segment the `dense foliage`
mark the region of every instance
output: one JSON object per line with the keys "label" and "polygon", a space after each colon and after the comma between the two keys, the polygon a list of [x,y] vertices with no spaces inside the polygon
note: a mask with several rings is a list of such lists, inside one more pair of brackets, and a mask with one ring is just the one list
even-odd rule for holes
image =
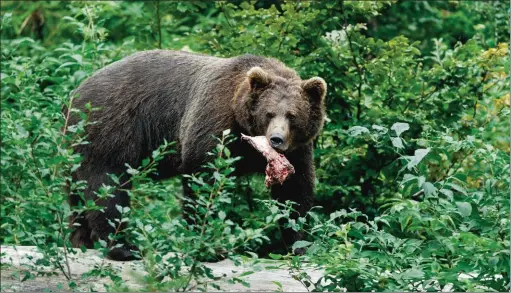
{"label": "dense foliage", "polygon": [[[134,52],[156,48],[181,49],[226,57],[248,53],[274,57],[295,69],[302,77],[321,76],[328,82],[327,122],[321,136],[315,141],[316,207],[306,216],[288,224],[307,233],[307,239],[294,245],[308,248],[307,254],[298,258],[274,249],[280,242],[278,219],[289,216],[291,205],[283,206],[270,200],[260,175],[236,180],[231,175],[233,161],[227,147],[232,138],[226,130],[214,151],[209,173],[191,175],[192,187],[202,200],[196,208],[197,226],[187,226],[180,216],[181,189],[179,178],[156,183],[147,177],[161,158],[173,149],[171,142],[159,148],[138,168],[126,166],[135,187],[129,191],[133,204],[118,222],[130,220],[129,234],[148,256],[143,261],[148,273],[143,279],[145,290],[188,290],[207,285],[212,274],[197,261],[224,255],[232,258],[266,256],[282,260],[310,290],[386,291],[451,289],[455,291],[508,291],[510,274],[509,71],[509,3],[505,1],[289,1],[269,0],[218,2],[78,2],[2,2],[1,29],[1,108],[1,172],[1,245],[37,245],[46,256],[44,264],[58,267],[69,276],[65,263],[66,255],[75,252],[69,248],[67,218],[72,212],[66,201],[67,193],[83,190],[86,182],[75,182],[68,187],[71,172],[76,169],[82,158],[71,150],[73,145],[87,143],[83,133],[94,105],[90,106],[79,125],[67,126],[68,113],[62,111],[63,106],[72,106],[71,91],[96,70]],[[313,282],[301,269],[305,264],[321,266],[326,270],[321,282]],[[126,289],[116,275],[100,266],[90,274],[108,275],[115,281],[112,290]],[[105,186],[98,195],[108,197],[117,186]],[[98,209],[91,200],[81,209]],[[109,248],[110,243],[97,243],[99,249]],[[76,279],[65,285],[74,288]],[[24,278],[35,278],[35,271]]]}

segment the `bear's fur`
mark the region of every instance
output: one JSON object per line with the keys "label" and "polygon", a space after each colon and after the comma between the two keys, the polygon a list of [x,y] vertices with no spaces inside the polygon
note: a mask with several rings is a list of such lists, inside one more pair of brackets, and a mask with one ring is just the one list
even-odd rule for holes
{"label": "bear's fur", "polygon": [[[272,196],[280,201],[293,200],[299,204],[298,210],[301,214],[311,207],[313,199],[314,174],[312,141],[319,133],[323,124],[326,83],[320,78],[312,78],[304,81],[293,71],[275,59],[247,55],[231,58],[220,58],[182,52],[162,50],[153,50],[137,53],[105,67],[86,80],[76,91],[72,107],[84,110],[87,103],[100,109],[91,113],[90,120],[95,123],[86,128],[88,144],[79,146],[76,150],[84,156],[81,166],[73,175],[73,180],[87,180],[88,186],[85,192],[85,198],[94,200],[105,208],[104,212],[91,210],[84,215],[75,215],[72,220],[79,223],[70,237],[74,247],[84,245],[90,249],[98,238],[105,240],[114,230],[108,223],[119,216],[116,205],[129,206],[131,200],[125,192],[116,192],[114,198],[99,201],[94,193],[104,184],[112,184],[107,172],[119,175],[126,172],[125,162],[135,168],[166,140],[176,142],[175,152],[159,162],[158,176],[164,178],[198,171],[207,159],[206,153],[212,150],[216,144],[211,135],[221,136],[223,130],[228,129],[239,138],[241,133],[253,136],[265,135],[269,138],[276,133],[284,138],[284,142],[277,149],[286,155],[297,171],[282,185],[275,185],[271,188]],[[264,158],[247,143],[239,139],[229,147],[232,155],[244,157],[236,166],[237,175],[259,172],[264,173],[266,163]],[[131,260],[134,255],[129,251],[136,248],[126,243],[125,247],[112,249],[108,256],[116,260]],[[300,234],[290,232],[285,238],[290,243],[300,238]],[[82,199],[77,195],[71,195],[70,205],[78,205]],[[185,181],[184,191],[190,198],[192,194]],[[72,116],[70,123],[76,123],[79,117]],[[128,179],[123,175],[121,185]],[[130,188],[129,183],[122,188]]]}

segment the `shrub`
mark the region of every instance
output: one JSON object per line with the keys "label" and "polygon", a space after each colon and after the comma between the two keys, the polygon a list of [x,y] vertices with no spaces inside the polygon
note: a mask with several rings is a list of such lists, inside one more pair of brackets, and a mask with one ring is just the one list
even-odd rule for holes
{"label": "shrub", "polygon": [[[37,245],[45,254],[42,264],[53,266],[69,276],[65,258],[70,254],[66,218],[73,213],[65,201],[69,192],[81,192],[86,182],[70,183],[70,173],[79,166],[81,158],[71,150],[73,145],[87,143],[83,135],[93,104],[82,114],[82,123],[69,127],[64,107],[73,108],[69,93],[96,70],[138,50],[155,48],[184,49],[226,57],[249,53],[278,58],[304,76],[323,76],[328,84],[327,121],[322,135],[314,142],[317,175],[315,208],[303,218],[288,221],[291,228],[305,230],[307,238],[294,245],[309,248],[305,257],[291,256],[271,249],[279,240],[276,220],[288,216],[292,203],[283,206],[269,200],[260,176],[234,181],[228,144],[232,139],[225,133],[212,155],[215,159],[205,168],[209,171],[187,177],[199,199],[194,224],[189,225],[180,217],[181,191],[179,179],[154,182],[148,178],[158,160],[173,149],[171,143],[162,146],[140,166],[126,166],[135,186],[129,191],[133,205],[119,221],[130,219],[129,235],[145,254],[143,265],[148,274],[142,278],[143,290],[188,290],[211,285],[212,275],[199,261],[224,256],[238,261],[238,256],[255,252],[285,261],[292,273],[312,290],[395,291],[411,290],[500,291],[509,290],[509,65],[508,28],[509,2],[325,1],[260,1],[174,2],[47,2],[2,2],[1,36],[2,44],[1,95],[2,167],[1,244],[6,245]],[[116,273],[101,266],[89,274],[107,276],[115,281],[109,290],[126,289]],[[306,265],[320,266],[326,271],[320,282],[313,282],[302,269]],[[107,197],[116,186],[105,186],[100,194]],[[92,201],[79,210],[97,209]],[[100,243],[98,248],[104,251],[110,243]],[[241,194],[250,194],[255,199],[247,201]],[[32,271],[24,279],[35,277]]]}

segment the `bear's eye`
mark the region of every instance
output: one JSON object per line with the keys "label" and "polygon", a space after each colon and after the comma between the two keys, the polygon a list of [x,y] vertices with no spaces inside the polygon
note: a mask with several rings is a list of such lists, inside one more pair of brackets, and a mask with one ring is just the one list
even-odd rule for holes
{"label": "bear's eye", "polygon": [[293,121],[296,119],[296,115],[295,115],[291,113],[287,113],[286,115],[288,119],[288,120]]}
{"label": "bear's eye", "polygon": [[270,119],[275,117],[275,113],[268,112],[267,114],[266,112],[266,117]]}

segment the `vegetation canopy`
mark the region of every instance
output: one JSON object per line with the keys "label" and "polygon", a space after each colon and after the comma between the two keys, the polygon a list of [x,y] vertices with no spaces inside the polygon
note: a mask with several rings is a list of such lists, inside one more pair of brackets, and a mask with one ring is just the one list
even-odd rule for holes
{"label": "vegetation canopy", "polygon": [[[72,279],[67,257],[77,252],[70,247],[68,219],[74,212],[102,209],[92,199],[79,207],[70,207],[66,199],[71,192],[83,193],[87,182],[72,182],[70,174],[80,166],[82,158],[72,148],[88,142],[83,130],[92,123],[88,118],[96,108],[90,103],[85,111],[74,110],[71,92],[97,70],[137,51],[155,49],[184,50],[225,57],[251,54],[276,58],[305,77],[322,76],[328,85],[326,122],[321,135],[313,142],[316,179],[314,208],[301,218],[287,221],[287,227],[305,231],[305,240],[296,242],[292,248],[308,248],[304,256],[295,256],[275,247],[281,247],[280,219],[290,219],[294,203],[280,204],[271,200],[262,176],[233,178],[234,164],[239,158],[231,156],[229,145],[235,138],[226,130],[211,153],[206,172],[185,175],[199,200],[193,205],[195,224],[189,225],[181,216],[182,189],[180,177],[158,182],[150,179],[160,160],[175,150],[171,141],[154,150],[141,166],[126,166],[132,209],[119,207],[121,218],[110,224],[116,228],[129,220],[129,228],[123,232],[144,252],[142,263],[147,274],[139,278],[144,291],[211,290],[216,277],[200,261],[229,257],[237,264],[269,257],[280,260],[310,291],[510,291],[510,154],[509,1],[301,1],[261,0],[257,1],[147,1],[143,2],[91,1],[1,1],[1,201],[0,244],[37,246],[45,257],[19,277],[21,281],[40,277],[39,266],[49,266],[70,279],[61,289],[78,289],[79,280]],[[90,269],[88,276],[108,276],[111,280],[108,291],[130,290],[116,272],[102,265]],[[98,198],[106,198],[125,186],[112,174],[112,185],[104,185],[98,192]],[[325,274],[316,282],[302,270],[306,266],[321,267]],[[111,234],[108,241],[97,242],[95,247],[106,254],[119,235]],[[81,123],[68,125],[69,114],[81,114]],[[248,285],[241,277],[229,281]]]}

